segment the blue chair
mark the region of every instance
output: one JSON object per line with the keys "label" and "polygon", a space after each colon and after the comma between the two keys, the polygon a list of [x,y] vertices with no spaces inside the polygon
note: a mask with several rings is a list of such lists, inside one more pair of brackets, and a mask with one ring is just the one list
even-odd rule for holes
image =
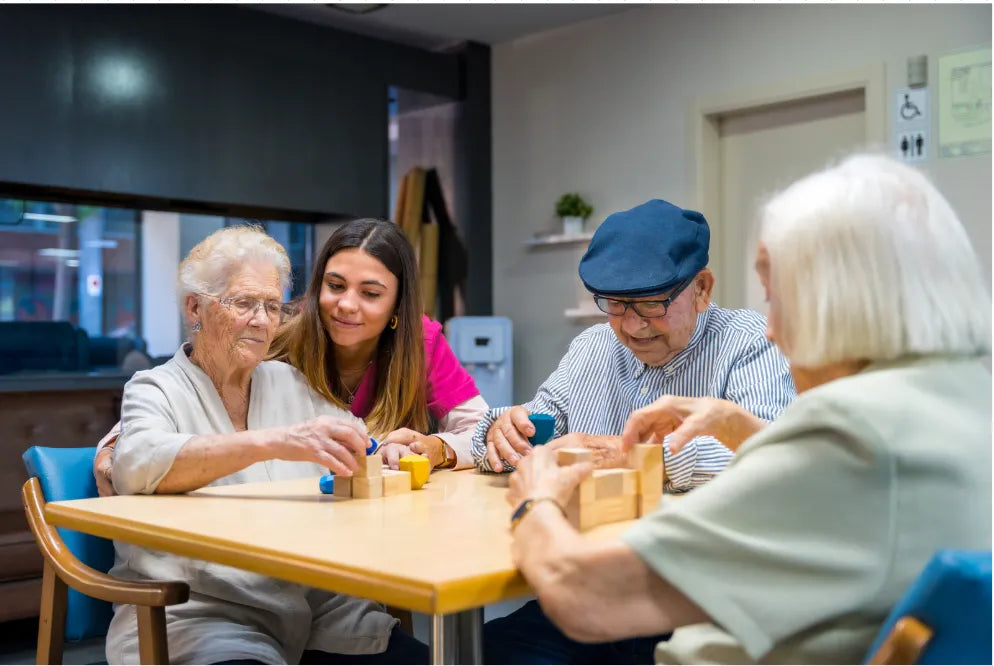
{"label": "blue chair", "polygon": [[190,587],[184,582],[136,581],[119,579],[106,574],[114,562],[114,548],[110,540],[48,525],[43,510],[47,500],[56,501],[90,498],[98,495],[92,470],[95,448],[46,448],[34,446],[27,450],[22,457],[30,477],[22,488],[22,498],[29,525],[44,559],[44,564],[37,658],[37,664],[61,664],[65,639],[75,641],[105,635],[112,615],[111,603],[137,605],[140,663],[168,663],[164,606],[187,602]]}
{"label": "blue chair", "polygon": [[966,551],[944,550],[936,553],[915,582],[890,614],[868,654],[868,664],[992,664],[992,551]]}

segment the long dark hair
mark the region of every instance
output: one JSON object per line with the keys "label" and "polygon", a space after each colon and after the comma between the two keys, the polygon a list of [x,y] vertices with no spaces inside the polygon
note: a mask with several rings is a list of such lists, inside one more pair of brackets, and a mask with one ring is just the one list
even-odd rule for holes
{"label": "long dark hair", "polygon": [[366,422],[372,434],[385,434],[402,426],[425,433],[429,426],[426,402],[424,341],[421,296],[416,260],[411,244],[398,226],[389,221],[367,218],[345,223],[332,234],[316,257],[300,313],[279,331],[271,349],[270,357],[288,362],[302,372],[314,390],[334,404],[347,408],[341,397],[345,392],[336,366],[335,355],[329,348],[332,343],[321,321],[319,302],[327,262],[337,252],[349,249],[360,249],[381,262],[398,279],[398,293],[394,313],[398,319],[396,328],[386,327],[381,334],[376,352],[376,395]]}

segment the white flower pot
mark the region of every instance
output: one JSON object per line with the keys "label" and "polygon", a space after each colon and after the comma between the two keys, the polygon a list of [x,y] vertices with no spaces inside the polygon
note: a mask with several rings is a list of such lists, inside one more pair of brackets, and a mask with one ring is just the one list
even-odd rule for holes
{"label": "white flower pot", "polygon": [[564,216],[562,218],[564,235],[578,235],[583,233],[583,218],[578,216]]}

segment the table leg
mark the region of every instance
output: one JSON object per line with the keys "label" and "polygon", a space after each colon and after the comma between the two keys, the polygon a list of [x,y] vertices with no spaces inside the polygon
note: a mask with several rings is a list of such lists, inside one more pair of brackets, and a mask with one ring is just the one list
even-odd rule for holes
{"label": "table leg", "polygon": [[483,614],[482,608],[478,608],[451,614],[436,614],[431,616],[430,637],[430,647],[432,664],[440,665],[459,664],[482,664],[482,636]]}

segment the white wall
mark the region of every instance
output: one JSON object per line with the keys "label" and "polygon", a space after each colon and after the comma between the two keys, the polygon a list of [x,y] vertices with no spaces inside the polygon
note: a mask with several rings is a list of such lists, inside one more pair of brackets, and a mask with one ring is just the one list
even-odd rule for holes
{"label": "white wall", "polygon": [[176,296],[175,278],[180,258],[180,215],[176,213],[156,211],[143,211],[142,216],[142,337],[146,340],[148,354],[154,356],[172,355],[180,345],[181,335],[179,312]]}
{"label": "white wall", "polygon": [[[928,54],[931,95],[936,95],[937,56],[966,47],[991,44],[991,9],[990,5],[675,5],[643,7],[495,46],[493,53],[494,314],[512,317],[515,337],[515,401],[525,401],[552,370],[571,340],[584,326],[570,324],[561,313],[586,296],[575,272],[583,247],[525,250],[520,241],[555,226],[553,203],[562,192],[576,190],[586,195],[597,209],[588,224],[595,226],[608,214],[659,196],[689,207],[697,205],[687,181],[687,106],[697,98],[882,62],[886,66],[888,115],[892,115],[895,91],[906,84],[906,57]],[[931,160],[924,165],[964,219],[989,274],[991,265],[991,156]],[[934,131],[930,154],[935,155]]]}

